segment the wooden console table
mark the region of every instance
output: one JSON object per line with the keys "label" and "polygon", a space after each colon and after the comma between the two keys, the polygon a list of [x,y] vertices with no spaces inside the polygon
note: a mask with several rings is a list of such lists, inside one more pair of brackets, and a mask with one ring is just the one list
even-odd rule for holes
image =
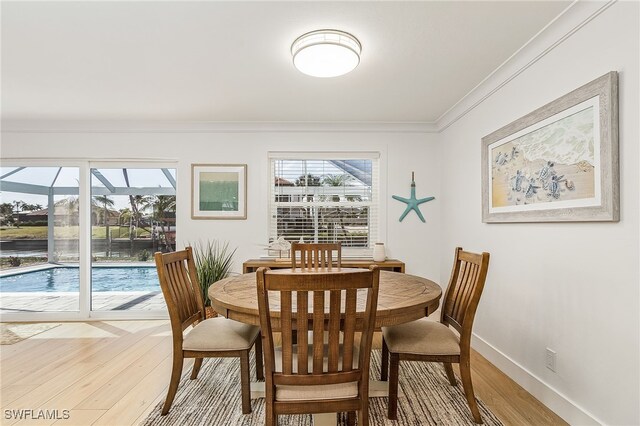
{"label": "wooden console table", "polygon": [[[388,259],[382,262],[376,262],[371,259],[356,259],[342,258],[341,265],[344,268],[369,268],[370,265],[377,265],[382,270],[404,273],[405,271],[405,266],[404,262],[394,259]],[[278,269],[291,268],[291,262],[264,258],[262,259],[252,259],[248,260],[243,263],[243,273],[255,272],[259,267],[268,267],[272,269]]]}

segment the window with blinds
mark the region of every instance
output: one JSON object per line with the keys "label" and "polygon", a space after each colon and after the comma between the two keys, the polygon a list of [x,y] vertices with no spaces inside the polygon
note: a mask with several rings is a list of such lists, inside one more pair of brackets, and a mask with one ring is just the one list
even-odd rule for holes
{"label": "window with blinds", "polygon": [[270,214],[269,233],[270,243],[283,236],[289,242],[298,241],[323,243],[328,242],[338,242],[342,244],[343,254],[355,256],[369,254],[378,237],[379,173],[379,153],[270,153]]}

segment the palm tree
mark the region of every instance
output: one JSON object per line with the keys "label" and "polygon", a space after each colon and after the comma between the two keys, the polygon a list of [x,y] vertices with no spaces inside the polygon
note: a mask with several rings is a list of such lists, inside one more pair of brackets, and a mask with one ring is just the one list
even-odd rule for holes
{"label": "palm tree", "polygon": [[115,203],[109,196],[105,195],[101,196],[94,196],[93,199],[96,203],[101,203],[103,208],[104,208],[103,213],[103,220],[105,227],[105,239],[109,240],[109,223],[108,219],[109,215],[109,211],[108,207],[113,207]]}
{"label": "palm tree", "polygon": [[152,216],[155,221],[157,221],[161,229],[162,238],[166,251],[172,251],[171,247],[166,237],[165,223],[166,213],[175,212],[176,204],[176,196],[172,195],[158,195],[154,197],[152,206],[153,210]]}
{"label": "palm tree", "polygon": [[39,210],[43,209],[43,206],[40,204],[24,204],[23,206],[23,210],[26,211],[32,211]]}
{"label": "palm tree", "polygon": [[334,175],[329,174],[324,176],[322,180],[322,184],[328,186],[348,186],[351,181],[353,181],[353,177],[348,174],[332,174]]}
{"label": "palm tree", "polygon": [[146,195],[131,195],[129,196],[131,207],[132,215],[136,222],[136,228],[140,228],[140,220],[142,216],[141,212],[147,209],[152,207],[153,203],[153,197]]}
{"label": "palm tree", "polygon": [[132,216],[133,216],[131,210],[128,208],[122,208],[118,210],[119,214],[118,225],[120,226],[124,226],[125,222],[131,222]]}
{"label": "palm tree", "polygon": [[118,218],[118,238],[121,238],[121,233],[122,227],[126,223],[128,223],[128,236],[131,242],[133,239],[133,235],[132,222],[133,214],[129,208],[122,208],[118,210],[119,215]]}
{"label": "palm tree", "polygon": [[8,224],[12,224],[13,222],[13,204],[8,202],[0,204],[0,216],[2,216],[2,225]]}
{"label": "palm tree", "polygon": [[[338,187],[342,187],[347,186],[353,179],[352,175],[345,174],[337,174],[331,175],[325,175],[322,180],[322,184],[326,186]],[[340,195],[334,195],[331,197],[332,201],[340,201]]]}
{"label": "palm tree", "polygon": [[20,200],[21,201],[12,201],[15,206],[16,217],[17,221],[16,223],[16,227],[19,228],[20,222],[19,213],[23,211],[32,211],[39,210],[43,208],[42,205],[38,204],[29,204],[25,202]]}
{"label": "palm tree", "polygon": [[[343,186],[341,187],[348,186],[353,180],[353,176],[346,174],[325,175],[322,181],[323,185],[336,187]],[[327,215],[329,219],[335,214],[339,221],[342,232],[345,236],[347,234],[346,227],[344,221],[341,207],[327,208]],[[340,195],[332,195],[332,201],[340,201]]]}
{"label": "palm tree", "polygon": [[66,219],[65,219],[68,227],[74,224],[72,219],[75,217],[77,220],[79,213],[79,198],[71,196],[64,199],[55,204],[57,205],[65,207],[66,211]]}

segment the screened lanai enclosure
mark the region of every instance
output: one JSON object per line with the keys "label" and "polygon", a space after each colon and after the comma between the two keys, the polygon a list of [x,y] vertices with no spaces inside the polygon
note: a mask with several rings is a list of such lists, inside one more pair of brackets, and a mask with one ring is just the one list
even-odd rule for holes
{"label": "screened lanai enclosure", "polygon": [[4,314],[55,313],[72,313],[82,316],[103,312],[132,311],[151,313],[166,311],[153,262],[154,251],[175,251],[176,219],[176,173],[174,167],[138,165],[127,167],[85,163],[60,166],[17,166],[0,168],[0,312]]}

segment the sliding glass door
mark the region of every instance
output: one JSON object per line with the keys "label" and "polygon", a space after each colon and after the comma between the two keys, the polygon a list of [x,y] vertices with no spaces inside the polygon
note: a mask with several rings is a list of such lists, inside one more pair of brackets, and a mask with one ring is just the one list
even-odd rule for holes
{"label": "sliding glass door", "polygon": [[79,169],[75,167],[34,167],[19,166],[0,168],[0,309],[2,313],[79,312],[79,205],[78,201],[79,187]]}
{"label": "sliding glass door", "polygon": [[159,286],[153,258],[155,251],[167,252],[175,250],[176,226],[176,171],[174,163],[143,162],[108,162],[70,161],[61,166],[53,166],[45,160],[15,163],[3,160],[0,172],[0,320],[5,321],[104,318],[157,318],[166,316],[166,308]]}
{"label": "sliding glass door", "polygon": [[90,171],[91,177],[91,307],[92,311],[161,311],[166,309],[158,281],[153,256],[156,251],[169,252],[175,250],[175,200],[175,169],[151,167],[92,167]]}

